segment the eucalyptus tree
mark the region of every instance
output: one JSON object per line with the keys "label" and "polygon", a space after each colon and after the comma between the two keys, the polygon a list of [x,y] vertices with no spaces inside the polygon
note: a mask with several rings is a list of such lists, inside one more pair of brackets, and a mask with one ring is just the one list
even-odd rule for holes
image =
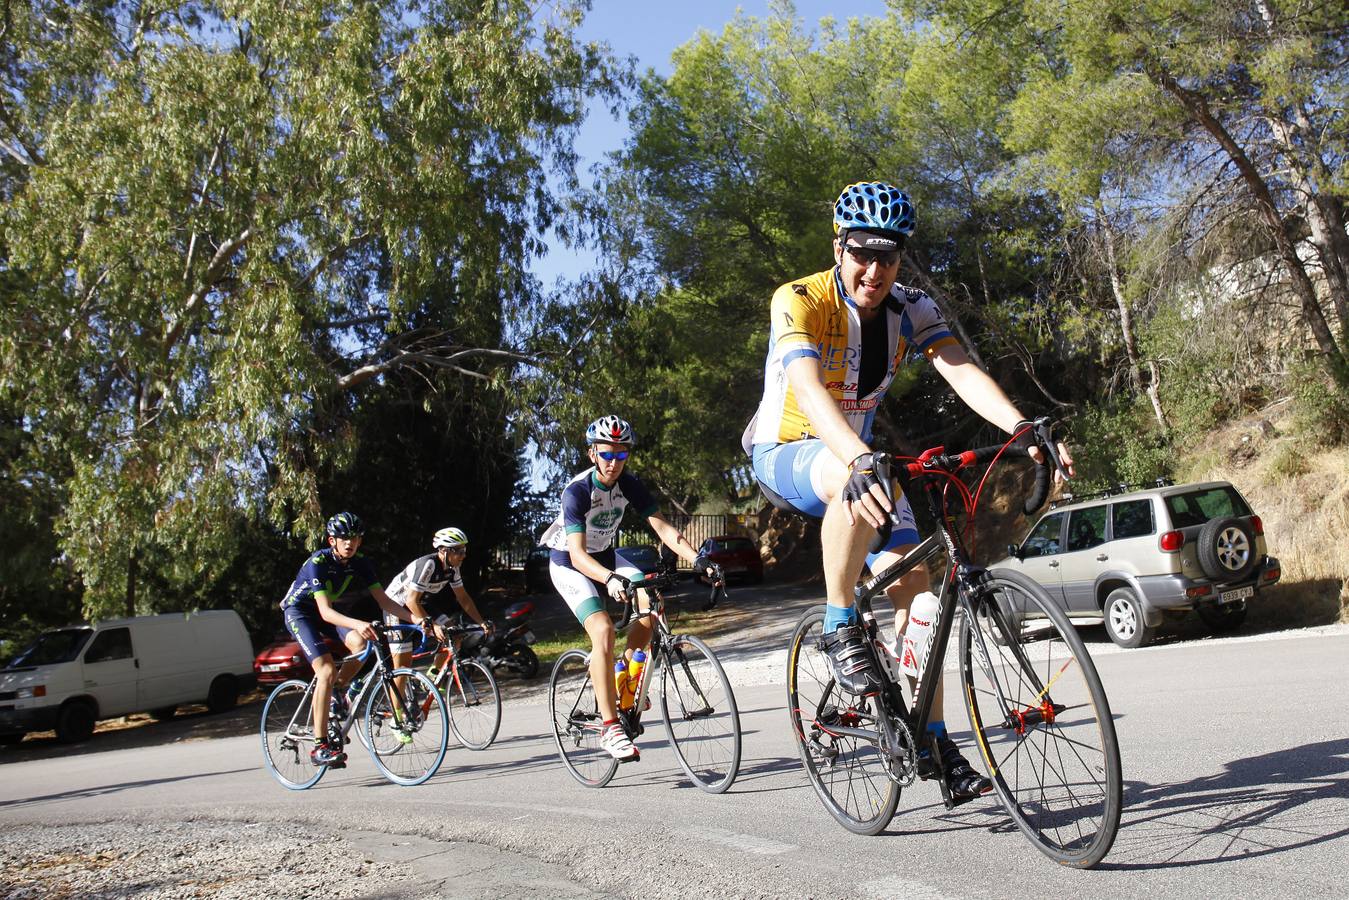
{"label": "eucalyptus tree", "polygon": [[32,469],[70,468],[59,526],[62,547],[83,579],[90,614],[155,605],[137,586],[170,596],[217,580],[231,565],[243,521],[266,521],[284,533],[313,532],[324,513],[317,472],[350,460],[362,436],[351,424],[361,393],[396,371],[452,372],[474,380],[498,378],[520,355],[502,321],[541,302],[527,265],[550,227],[567,231],[566,211],[550,184],[571,185],[572,139],[589,95],[614,93],[618,77],[603,48],[576,40],[584,0],[563,0],[543,8],[523,0],[377,0],[280,4],[269,1],[30,3],[5,4],[0,45],[0,149],[14,178],[3,213],[8,266],[27,286],[6,296],[0,318],[1,377],[37,447]]}

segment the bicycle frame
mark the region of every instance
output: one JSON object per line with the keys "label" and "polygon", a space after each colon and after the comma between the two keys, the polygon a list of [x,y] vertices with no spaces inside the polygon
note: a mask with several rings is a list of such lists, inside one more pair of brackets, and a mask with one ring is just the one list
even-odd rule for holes
{"label": "bicycle frame", "polygon": [[[940,774],[936,739],[928,730],[935,697],[958,607],[972,622],[975,614],[973,597],[984,569],[971,563],[967,548],[946,512],[942,488],[932,476],[923,479],[922,489],[937,529],[893,564],[855,587],[854,601],[868,633],[868,648],[879,671],[890,673],[892,666],[881,661],[875,647],[878,626],[871,605],[872,600],[919,565],[944,550],[948,558],[929,650],[917,683],[912,709],[905,702],[900,677],[886,677],[883,702],[896,712],[919,743],[915,750],[927,749],[932,765],[918,774],[930,778]],[[1008,723],[1013,715],[1004,689],[992,671],[982,635],[975,629],[979,661],[997,690],[998,700]],[[899,741],[886,715],[877,718],[882,748],[891,753]],[[877,732],[830,723],[827,731],[869,741],[875,740]],[[1000,610],[993,608],[999,627],[1024,663],[1024,657]],[[938,779],[947,809],[973,798],[953,800],[944,778]],[[1044,683],[1036,683],[1042,695],[1047,693]],[[901,488],[906,487],[909,479],[900,476]],[[817,720],[824,710],[817,709],[814,716]]]}
{"label": "bicycle frame", "polygon": [[[345,739],[355,722],[371,688],[377,683],[390,689],[392,698],[400,693],[392,690],[392,670],[391,655],[386,636],[387,631],[421,631],[413,626],[405,625],[387,626],[376,623],[377,640],[367,641],[365,649],[358,654],[349,655],[336,663],[338,669],[348,661],[357,659],[364,663],[373,655],[375,659],[375,664],[355,697],[349,700],[347,714],[335,730]],[[302,716],[307,720],[312,714],[312,700],[317,682],[317,674],[310,681],[293,717],[286,727],[286,735],[298,740],[303,736],[294,732],[297,719]],[[391,707],[397,716],[406,716],[402,696],[397,696]],[[334,726],[330,720],[328,729],[333,732]],[[302,728],[308,725],[307,721],[300,724]],[[319,740],[321,736],[315,735],[313,740]],[[338,688],[334,681],[334,692]]]}

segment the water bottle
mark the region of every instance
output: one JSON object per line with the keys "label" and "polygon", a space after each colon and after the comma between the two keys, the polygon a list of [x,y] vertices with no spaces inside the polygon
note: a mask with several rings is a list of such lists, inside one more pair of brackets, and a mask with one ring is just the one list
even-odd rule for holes
{"label": "water bottle", "polygon": [[347,689],[346,696],[349,701],[353,700],[359,696],[363,685],[363,680],[360,676],[352,680]]}
{"label": "water bottle", "polygon": [[615,663],[614,672],[616,693],[619,709],[628,709],[632,705],[633,693],[629,688],[629,681],[627,661],[620,657]]}
{"label": "water bottle", "polygon": [[917,677],[921,674],[929,651],[935,620],[940,608],[940,599],[929,591],[923,591],[916,595],[912,602],[903,636],[900,664],[904,672],[913,677]]}
{"label": "water bottle", "polygon": [[638,689],[647,658],[646,653],[638,648],[634,653],[632,658],[627,667],[627,701],[626,705],[631,706],[635,701],[635,696]]}

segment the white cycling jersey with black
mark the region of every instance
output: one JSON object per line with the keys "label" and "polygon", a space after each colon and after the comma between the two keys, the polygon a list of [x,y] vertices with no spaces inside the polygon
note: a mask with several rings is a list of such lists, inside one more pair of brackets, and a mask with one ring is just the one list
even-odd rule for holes
{"label": "white cycling jersey with black", "polygon": [[412,590],[425,595],[437,594],[447,585],[453,589],[463,587],[463,581],[457,568],[443,563],[437,554],[430,554],[412,561],[393,579],[386,589],[387,595],[399,605],[407,606],[407,597]]}

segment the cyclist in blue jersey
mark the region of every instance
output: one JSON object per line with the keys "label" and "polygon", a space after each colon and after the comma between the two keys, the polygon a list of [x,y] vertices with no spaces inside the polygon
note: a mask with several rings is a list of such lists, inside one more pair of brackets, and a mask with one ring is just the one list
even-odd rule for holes
{"label": "cyclist in blue jersey", "polygon": [[314,764],[340,768],[345,764],[346,754],[341,746],[332,746],[326,738],[330,709],[339,716],[346,716],[345,685],[360,667],[358,659],[347,663],[339,673],[324,638],[336,639],[356,655],[365,649],[365,642],[378,637],[370,623],[349,615],[366,596],[373,597],[382,609],[404,621],[412,621],[409,613],[386,596],[369,560],[359,553],[364,531],[363,522],[351,512],[341,512],[327,521],[327,547],[313,553],[301,568],[281,604],[287,629],[294,635],[317,676],[312,703],[315,746],[310,755]]}
{"label": "cyclist in blue jersey", "polygon": [[[742,439],[759,483],[795,510],[822,519],[821,538],[827,598],[824,623],[826,653],[836,683],[849,693],[864,695],[880,690],[880,675],[871,668],[852,595],[865,561],[880,572],[919,542],[917,526],[906,498],[882,483],[873,466],[871,430],[877,408],[910,352],[924,356],[967,405],[991,424],[1018,437],[1018,445],[1040,460],[1024,416],[991,377],[970,360],[930,295],[898,283],[903,245],[915,228],[914,208],[906,194],[890,184],[862,181],[845,188],[834,205],[834,267],[780,286],[771,300],[771,331],[762,400]],[[991,790],[991,783],[968,764],[945,732],[940,684],[935,687],[932,729],[938,737],[952,794],[960,798]],[[896,647],[914,596],[929,585],[926,570],[921,564],[886,591],[896,610]],[[893,524],[888,544],[870,556],[868,546],[888,517]],[[1072,458],[1060,444],[1061,461],[1071,470]]]}
{"label": "cyclist in blue jersey", "polygon": [[[618,720],[613,673],[615,629],[600,597],[607,596],[617,600],[630,590],[632,580],[642,578],[641,571],[613,546],[625,510],[631,505],[648,523],[665,546],[717,583],[723,578],[719,567],[697,553],[680,531],[659,514],[655,501],[639,479],[624,469],[635,445],[635,432],[625,420],[609,414],[592,422],[585,433],[592,466],[574,477],[563,490],[558,516],[542,536],[540,543],[550,548],[550,573],[553,583],[591,638],[590,672],[600,713],[605,717],[601,746],[620,762],[639,759],[639,752],[624,732]],[[652,627],[641,617],[634,619],[628,630],[626,658],[649,643]]]}

